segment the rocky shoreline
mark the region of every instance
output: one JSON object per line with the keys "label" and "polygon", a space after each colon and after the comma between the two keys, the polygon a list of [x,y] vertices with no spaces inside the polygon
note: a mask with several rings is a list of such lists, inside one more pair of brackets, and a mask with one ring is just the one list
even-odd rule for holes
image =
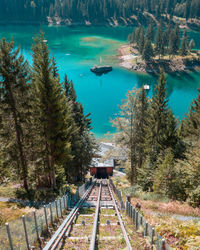
{"label": "rocky shoreline", "polygon": [[199,56],[191,57],[184,57],[178,56],[171,59],[156,59],[149,61],[151,62],[146,62],[139,56],[135,50],[130,48],[130,45],[124,45],[118,49],[119,57],[120,61],[120,66],[121,66],[129,70],[138,72],[143,73],[156,74],[156,75],[160,73],[161,68],[164,68],[165,72],[170,74],[175,73],[182,73],[186,71],[193,71],[200,70],[200,54],[197,55]]}

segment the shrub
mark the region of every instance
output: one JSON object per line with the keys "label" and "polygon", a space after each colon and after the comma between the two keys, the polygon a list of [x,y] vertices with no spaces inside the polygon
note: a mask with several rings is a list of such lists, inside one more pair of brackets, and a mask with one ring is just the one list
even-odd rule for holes
{"label": "shrub", "polygon": [[189,193],[189,202],[191,206],[195,207],[200,206],[200,185],[194,190],[190,192],[192,193]]}

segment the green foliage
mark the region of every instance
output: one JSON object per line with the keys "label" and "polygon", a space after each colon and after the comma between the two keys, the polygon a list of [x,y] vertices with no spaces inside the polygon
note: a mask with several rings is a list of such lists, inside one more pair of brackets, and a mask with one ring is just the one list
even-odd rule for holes
{"label": "green foliage", "polygon": [[81,103],[77,101],[76,93],[75,92],[73,82],[68,80],[66,75],[65,77],[64,84],[65,91],[65,95],[70,105],[72,117],[74,122],[73,126],[74,130],[71,136],[71,152],[73,157],[72,160],[65,164],[65,171],[69,181],[72,181],[74,178],[79,181],[84,177],[87,172],[92,158],[93,152],[93,148],[95,145],[95,141],[90,133],[91,125],[91,119],[89,118],[90,114],[84,115],[83,107]]}
{"label": "green foliage", "polygon": [[28,83],[30,77],[29,72],[28,65],[24,58],[20,53],[20,48],[14,49],[14,41],[8,42],[3,38],[0,42],[0,93],[1,97],[0,104],[0,117],[1,121],[0,132],[1,137],[0,139],[1,149],[0,153],[4,159],[7,164],[11,164],[17,173],[19,178],[23,180],[25,189],[28,190],[28,167],[27,158],[28,156],[27,147],[29,144],[29,137],[27,127],[29,124],[30,115],[29,110],[29,104],[28,99],[30,96],[29,91],[30,87]]}
{"label": "green foliage", "polygon": [[173,194],[172,183],[172,182],[174,178],[174,167],[175,163],[174,160],[174,156],[171,150],[169,148],[166,153],[163,161],[161,161],[161,165],[160,163],[157,168],[155,173],[154,178],[153,190],[158,193],[168,195]]}
{"label": "green foliage", "polygon": [[40,37],[36,37],[33,47],[33,69],[34,71],[32,80],[33,82],[34,95],[33,106],[34,113],[36,117],[35,122],[35,126],[40,127],[38,140],[42,142],[44,146],[42,150],[43,154],[47,157],[48,160],[46,164],[45,171],[50,177],[49,183],[51,187],[55,189],[57,185],[56,181],[60,182],[58,188],[65,180],[63,164],[71,159],[70,150],[70,135],[72,132],[72,127],[73,125],[67,101],[60,83],[59,82],[59,78],[56,73],[55,62],[54,58],[49,58],[48,46],[44,41],[43,33]]}
{"label": "green foliage", "polygon": [[162,24],[160,24],[157,29],[157,31],[155,39],[155,51],[160,57],[160,55],[164,55],[164,46],[163,33],[163,29]]}
{"label": "green foliage", "polygon": [[8,1],[0,0],[1,7],[0,14],[1,19],[6,21],[23,22],[45,22],[47,16],[53,19],[58,16],[62,19],[70,19],[76,22],[80,21],[84,22],[84,20],[92,21],[96,23],[102,23],[107,21],[107,19],[114,17],[120,19],[120,17],[126,18],[130,18],[133,14],[139,17],[144,10],[155,15],[159,19],[167,13],[172,16],[175,10],[177,16],[198,18],[200,15],[200,5],[199,0],[169,0],[165,1],[159,0],[149,0],[147,1],[143,0],[139,1],[133,0],[126,0],[122,1],[116,0],[110,0],[100,1],[102,0],[91,1],[87,0],[83,2],[74,0],[70,1],[66,0],[61,1],[57,0],[53,1],[47,0],[45,2],[36,0],[29,1],[25,0],[18,1],[6,0]]}
{"label": "green foliage", "polygon": [[154,95],[151,102],[149,115],[148,124],[146,131],[147,135],[146,144],[146,151],[150,158],[150,162],[153,163],[155,162],[158,155],[163,152],[166,148],[175,146],[171,144],[176,142],[176,122],[174,116],[168,106],[168,102],[166,88],[166,82],[164,72],[162,72],[160,76],[159,82],[154,91]]}
{"label": "green foliage", "polygon": [[118,129],[119,133],[116,134],[115,137],[116,142],[120,144],[121,147],[126,147],[126,151],[128,148],[128,157],[130,168],[128,168],[128,175],[131,183],[136,185],[137,179],[137,169],[141,167],[145,157],[144,150],[143,146],[145,138],[145,132],[144,134],[146,124],[146,120],[148,116],[148,100],[144,88],[141,89],[129,91],[126,99],[122,101],[122,105],[120,106],[120,110],[119,117],[112,121],[113,125]]}
{"label": "green foliage", "polygon": [[189,201],[190,205],[194,206],[195,207],[200,206],[200,185],[198,186],[197,187],[197,188],[193,190],[189,193]]}
{"label": "green foliage", "polygon": [[91,124],[91,120],[89,114],[85,115],[82,104],[76,100],[76,96],[72,81],[66,89],[62,87],[55,58],[50,56],[49,49],[43,34],[41,34],[35,38],[35,42],[32,48],[33,52],[33,66],[31,69],[27,62],[19,52],[19,48],[15,49],[13,40],[9,43],[3,38],[0,43],[0,119],[0,169],[1,173],[0,184],[12,180],[19,182],[23,180],[25,189],[17,190],[17,195],[31,199],[43,199],[48,194],[58,194],[62,190],[67,178],[69,180],[74,180],[77,175],[81,178],[87,173],[92,156],[94,140],[90,134]]}
{"label": "green foliage", "polygon": [[146,40],[144,46],[143,52],[141,53],[143,53],[142,56],[145,61],[149,61],[154,55],[154,54],[151,42],[150,40]]}
{"label": "green foliage", "polygon": [[[187,55],[188,49],[187,39],[186,32],[184,32],[181,44],[180,53],[183,57],[184,56]],[[191,45],[192,47],[192,44]]]}
{"label": "green foliage", "polygon": [[179,248],[186,249],[198,249],[200,243],[199,230],[200,222],[198,221],[191,221],[181,222],[167,218],[167,221],[165,222],[160,223],[160,225],[156,226],[156,230],[164,237],[165,237],[167,240],[169,236],[174,237],[175,240],[171,243],[172,247],[177,248],[177,245]]}

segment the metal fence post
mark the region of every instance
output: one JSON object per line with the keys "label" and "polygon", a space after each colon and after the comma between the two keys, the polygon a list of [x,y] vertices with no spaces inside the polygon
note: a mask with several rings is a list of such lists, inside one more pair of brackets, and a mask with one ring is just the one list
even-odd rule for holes
{"label": "metal fence post", "polygon": [[148,236],[148,223],[146,221],[145,228],[145,236]]}
{"label": "metal fence post", "polygon": [[59,200],[60,206],[61,218],[62,216],[62,202],[61,198]]}
{"label": "metal fence post", "polygon": [[28,250],[30,250],[30,247],[28,239],[27,229],[26,228],[25,217],[26,216],[22,215],[22,219],[23,223],[25,236],[27,247]]}
{"label": "metal fence post", "polygon": [[130,204],[130,216],[132,219],[133,213],[132,204],[131,206]]}
{"label": "metal fence post", "polygon": [[136,229],[138,229],[138,211],[136,211],[136,222],[135,220]]}
{"label": "metal fence post", "polygon": [[68,195],[65,196],[66,202],[66,210],[68,210]]}
{"label": "metal fence post", "polygon": [[140,220],[140,224],[142,227],[143,223],[143,219],[141,214]]}
{"label": "metal fence post", "polygon": [[38,227],[37,223],[36,212],[34,210],[34,216],[35,226],[37,238],[39,240],[40,239],[39,236]]}
{"label": "metal fence post", "polygon": [[135,208],[133,206],[133,222],[135,225]]}
{"label": "metal fence post", "polygon": [[56,208],[56,213],[57,219],[59,217],[58,212],[58,207],[57,200],[55,200]]}
{"label": "metal fence post", "polygon": [[7,231],[9,242],[11,250],[14,250],[11,236],[9,225],[8,223],[5,223]]}
{"label": "metal fence post", "polygon": [[63,199],[64,209],[66,209],[66,202],[65,204],[66,200],[65,202],[65,196],[63,196],[62,199]]}
{"label": "metal fence post", "polygon": [[48,221],[47,216],[46,206],[44,204],[44,209],[45,219],[47,230],[49,231],[48,225]]}
{"label": "metal fence post", "polygon": [[155,231],[153,227],[152,229],[151,242],[152,246],[154,243],[154,237]]}
{"label": "metal fence post", "polygon": [[52,204],[50,203],[49,202],[50,210],[51,223],[53,226],[53,217],[52,208]]}

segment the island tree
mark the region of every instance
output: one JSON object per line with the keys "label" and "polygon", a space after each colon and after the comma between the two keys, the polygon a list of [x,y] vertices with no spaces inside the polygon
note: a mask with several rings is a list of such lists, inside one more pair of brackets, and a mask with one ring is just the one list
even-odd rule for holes
{"label": "island tree", "polygon": [[29,92],[30,87],[28,83],[29,81],[29,74],[28,65],[24,58],[20,53],[20,48],[15,49],[14,45],[14,41],[8,42],[3,38],[0,43],[0,97],[1,95],[0,104],[0,112],[1,126],[0,128],[2,143],[1,145],[4,157],[9,163],[11,165],[18,169],[18,177],[23,179],[24,188],[28,191],[28,167],[26,151],[27,134],[27,126],[29,118],[28,106],[28,102]]}

